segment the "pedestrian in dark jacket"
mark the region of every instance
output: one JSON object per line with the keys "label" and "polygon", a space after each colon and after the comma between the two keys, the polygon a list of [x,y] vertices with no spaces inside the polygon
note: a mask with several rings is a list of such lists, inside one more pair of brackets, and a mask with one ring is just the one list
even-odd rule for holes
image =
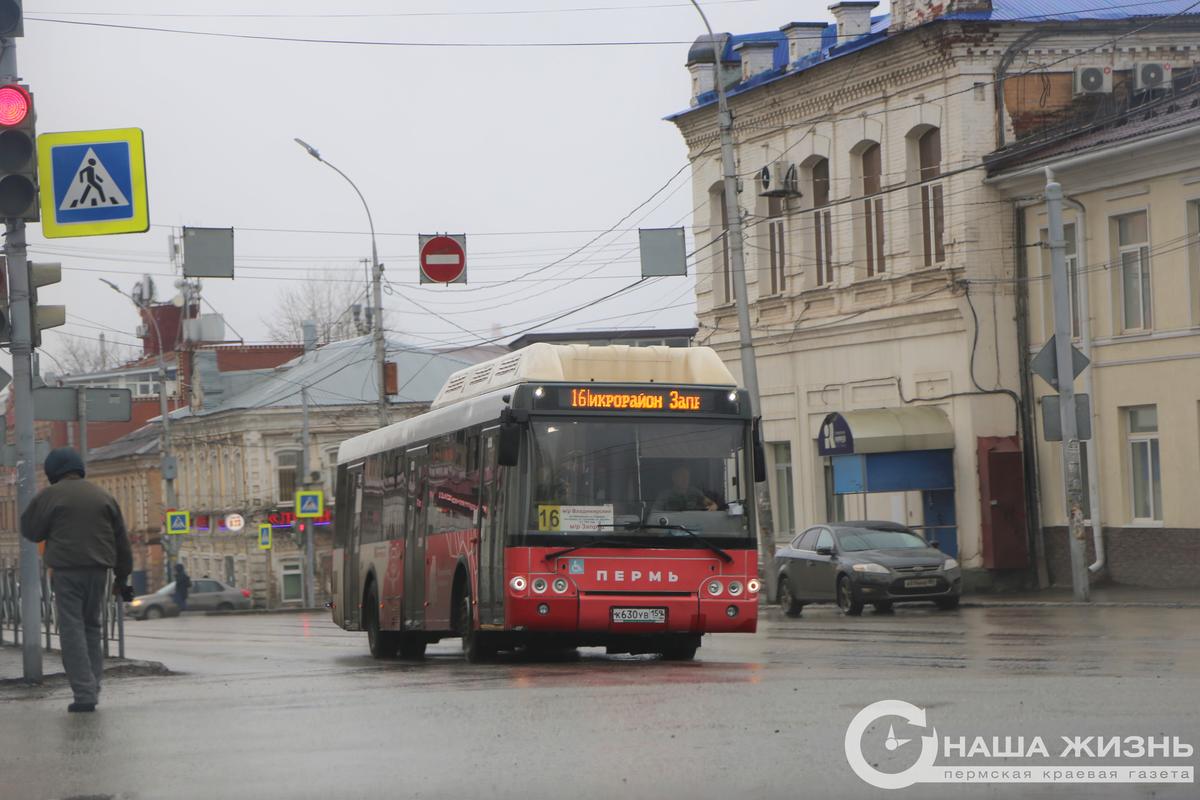
{"label": "pedestrian in dark jacket", "polygon": [[187,599],[191,585],[191,581],[182,564],[176,563],[174,572],[175,584],[173,595],[173,599],[178,606],[181,612],[187,610]]}
{"label": "pedestrian in dark jacket", "polygon": [[101,618],[108,569],[114,570],[113,594],[120,595],[132,570],[132,553],[122,513],[115,499],[101,488],[86,480],[82,459],[73,448],[57,448],[45,460],[44,471],[51,485],[37,494],[21,517],[21,535],[34,542],[45,542],[45,563],[51,570],[51,581],[58,618],[62,661],[76,700],[67,709],[72,712],[93,712],[98,699],[103,671],[102,629]]}

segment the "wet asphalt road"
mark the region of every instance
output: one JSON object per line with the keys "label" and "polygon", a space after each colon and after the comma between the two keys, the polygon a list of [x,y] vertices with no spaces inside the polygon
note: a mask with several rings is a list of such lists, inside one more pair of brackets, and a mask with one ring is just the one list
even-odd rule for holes
{"label": "wet asphalt road", "polygon": [[[867,703],[894,698],[925,707],[940,734],[1043,736],[1057,757],[1060,735],[1174,735],[1200,745],[1200,611],[1185,609],[986,608],[946,613],[920,607],[901,608],[894,614],[844,618],[833,609],[809,607],[797,621],[769,612],[755,636],[706,637],[696,663],[683,664],[583,650],[578,658],[539,662],[515,656],[477,667],[463,662],[455,639],[433,646],[425,662],[374,661],[366,654],[364,635],[341,632],[322,615],[189,616],[129,625],[129,656],[164,661],[178,676],[110,679],[96,715],[67,715],[68,692],[0,689],[0,796],[5,800],[100,795],[135,798],[565,798],[656,797],[954,798],[1199,797],[1198,786],[1048,786],[928,785],[890,792],[868,787],[849,770],[843,736],[850,719]],[[892,772],[915,759],[915,744],[889,755],[881,748],[885,730],[872,728],[864,739]],[[926,731],[900,723],[896,736],[917,738]],[[1194,757],[1158,763],[1197,766]]]}

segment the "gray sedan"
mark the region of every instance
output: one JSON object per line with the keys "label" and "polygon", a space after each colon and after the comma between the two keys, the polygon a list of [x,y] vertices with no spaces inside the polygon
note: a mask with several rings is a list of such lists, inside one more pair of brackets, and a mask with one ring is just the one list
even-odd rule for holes
{"label": "gray sedan", "polygon": [[[194,611],[249,609],[252,605],[250,590],[236,588],[214,579],[202,578],[193,580],[187,599],[187,610]],[[140,596],[125,605],[126,616],[138,619],[151,619],[166,616],[177,616],[182,612],[174,599],[175,582],[171,582],[154,593]]]}
{"label": "gray sedan", "polygon": [[833,523],[809,528],[777,551],[774,561],[778,600],[786,614],[797,617],[805,604],[835,601],[847,615],[860,615],[865,604],[872,604],[878,612],[891,610],[895,602],[931,601],[944,610],[958,607],[961,591],[961,571],[957,560],[932,547],[921,537],[903,525],[889,522],[862,521]]}

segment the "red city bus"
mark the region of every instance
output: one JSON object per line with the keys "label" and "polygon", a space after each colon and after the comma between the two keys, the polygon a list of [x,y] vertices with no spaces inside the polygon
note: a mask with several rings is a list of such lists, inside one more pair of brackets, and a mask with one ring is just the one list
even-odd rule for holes
{"label": "red city bus", "polygon": [[346,630],[366,630],[372,655],[421,657],[428,643],[459,636],[470,662],[516,648],[603,646],[611,653],[660,653],[672,659],[692,659],[705,632],[755,632],[759,592],[752,483],[765,473],[747,396],[712,349],[538,344],[453,374],[427,413],[345,441],[339,450],[333,566],[333,619]]}

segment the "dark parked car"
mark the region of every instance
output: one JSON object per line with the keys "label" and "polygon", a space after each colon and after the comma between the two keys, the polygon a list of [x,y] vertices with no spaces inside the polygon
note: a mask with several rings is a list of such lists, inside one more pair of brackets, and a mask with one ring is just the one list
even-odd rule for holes
{"label": "dark parked car", "polygon": [[774,561],[778,600],[786,614],[797,617],[805,604],[835,601],[847,615],[860,615],[865,604],[871,604],[879,611],[889,611],[895,602],[931,601],[944,610],[958,607],[961,590],[961,572],[958,562],[930,545],[920,536],[905,526],[893,522],[857,521],[814,526],[797,535],[788,546],[778,549]]}
{"label": "dark parked car", "polygon": [[[188,610],[220,610],[249,609],[252,603],[250,590],[236,588],[210,578],[193,579],[187,600]],[[125,605],[126,616],[138,619],[151,619],[166,616],[176,616],[180,614],[180,610],[173,597],[175,585],[173,581],[154,593],[140,596]]]}

